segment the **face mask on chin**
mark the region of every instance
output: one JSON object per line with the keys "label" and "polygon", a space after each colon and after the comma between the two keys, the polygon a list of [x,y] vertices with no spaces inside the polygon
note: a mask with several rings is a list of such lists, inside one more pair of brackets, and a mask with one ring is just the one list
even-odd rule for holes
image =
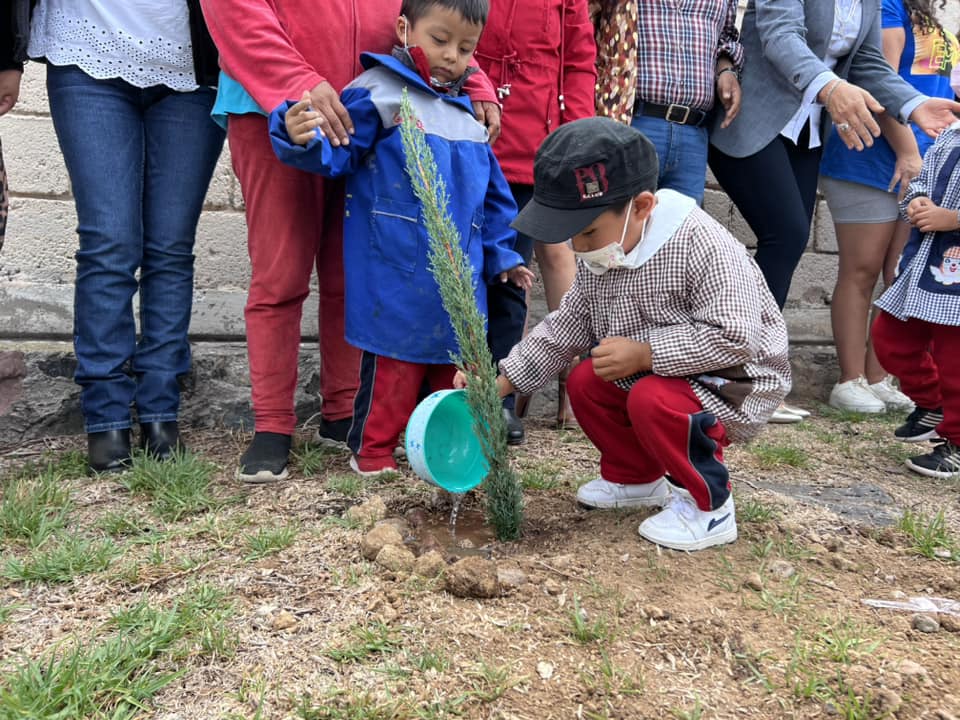
{"label": "face mask on chin", "polygon": [[638,250],[643,241],[646,225],[646,218],[644,218],[641,230],[641,237],[637,244],[628,254],[624,253],[623,245],[633,204],[632,199],[627,209],[626,216],[619,241],[591,251],[581,252],[574,251],[575,256],[584,262],[588,270],[596,275],[601,275],[611,269],[622,267],[637,267],[631,260],[639,255]]}

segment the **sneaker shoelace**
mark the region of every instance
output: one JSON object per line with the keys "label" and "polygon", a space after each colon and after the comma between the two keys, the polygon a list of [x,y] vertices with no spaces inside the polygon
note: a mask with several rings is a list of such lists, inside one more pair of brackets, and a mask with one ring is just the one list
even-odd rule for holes
{"label": "sneaker shoelace", "polygon": [[697,510],[691,499],[678,493],[671,493],[668,501],[667,508],[682,519],[691,520],[695,519]]}
{"label": "sneaker shoelace", "polygon": [[943,466],[954,472],[960,472],[960,447],[947,440],[943,440],[932,450],[932,455],[936,458],[938,465]]}

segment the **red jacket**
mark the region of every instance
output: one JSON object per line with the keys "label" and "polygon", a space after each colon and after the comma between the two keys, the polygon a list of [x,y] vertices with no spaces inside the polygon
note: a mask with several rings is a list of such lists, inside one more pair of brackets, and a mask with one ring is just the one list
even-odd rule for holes
{"label": "red jacket", "polygon": [[[220,66],[226,73],[241,84],[262,109],[271,110],[286,100],[298,100],[305,91],[325,80],[338,92],[362,71],[359,62],[360,52],[389,53],[396,40],[395,28],[401,0],[200,0],[212,38],[220,52]],[[486,79],[479,72],[469,80],[466,89],[472,100],[496,101],[496,96]]]}
{"label": "red jacket", "polygon": [[509,94],[500,94],[503,108],[501,136],[492,147],[507,178],[511,183],[533,184],[533,157],[542,140],[562,123],[594,115],[596,78],[594,29],[588,16],[587,0],[490,0],[490,14],[475,55],[478,62],[497,88],[509,87]]}

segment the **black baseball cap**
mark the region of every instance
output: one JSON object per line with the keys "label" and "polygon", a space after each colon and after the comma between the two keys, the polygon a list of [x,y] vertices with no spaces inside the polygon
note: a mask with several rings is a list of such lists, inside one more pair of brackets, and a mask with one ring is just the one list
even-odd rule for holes
{"label": "black baseball cap", "polygon": [[511,225],[516,230],[544,243],[560,243],[577,234],[612,205],[627,201],[641,192],[656,190],[659,165],[656,149],[650,140],[638,130],[605,117],[590,117],[564,124],[545,138],[535,156],[533,198],[520,212]]}

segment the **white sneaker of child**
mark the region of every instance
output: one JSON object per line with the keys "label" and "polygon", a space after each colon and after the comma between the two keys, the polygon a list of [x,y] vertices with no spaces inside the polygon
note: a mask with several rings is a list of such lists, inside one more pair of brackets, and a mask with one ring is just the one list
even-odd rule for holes
{"label": "white sneaker of child", "polygon": [[699,509],[688,491],[671,485],[671,497],[665,509],[642,522],[638,529],[640,536],[659,545],[676,550],[693,551],[717,545],[734,542],[738,536],[735,515],[735,509],[732,495],[717,509],[708,513]]}
{"label": "white sneaker of child", "polygon": [[609,482],[601,478],[594,479],[579,487],[577,491],[577,499],[580,504],[588,507],[602,509],[609,509],[621,507],[662,507],[668,499],[670,492],[667,479],[662,477],[653,482],[641,484],[620,484]]}
{"label": "white sneaker of child", "polygon": [[894,378],[888,374],[884,379],[876,383],[872,383],[868,385],[869,389],[878,399],[882,401],[888,411],[912,411],[915,407],[914,402],[897,388],[893,383]]}
{"label": "white sneaker of child", "polygon": [[805,417],[790,409],[785,403],[781,403],[773,412],[768,421],[769,423],[780,424],[789,424],[801,422]]}

